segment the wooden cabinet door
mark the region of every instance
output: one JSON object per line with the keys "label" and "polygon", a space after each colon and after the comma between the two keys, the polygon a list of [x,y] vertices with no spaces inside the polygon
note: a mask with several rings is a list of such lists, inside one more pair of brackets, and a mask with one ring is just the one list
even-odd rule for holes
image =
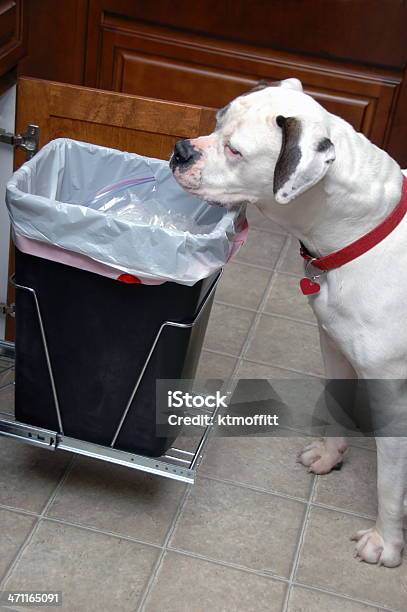
{"label": "wooden cabinet door", "polygon": [[[39,126],[40,134],[40,148],[54,138],[65,137],[167,160],[177,139],[193,137],[207,133],[214,128],[214,111],[206,108],[151,99],[71,85],[21,77],[17,84],[16,130],[21,133],[30,122]],[[6,327],[6,338],[11,341],[14,337],[14,320],[8,316]],[[15,157],[16,169],[25,159],[25,152],[17,150]],[[13,248],[10,248],[9,275],[13,273],[14,267]],[[15,299],[10,286],[8,300],[11,304]]]}
{"label": "wooden cabinet door", "polygon": [[[18,80],[17,93],[16,132],[24,131],[27,124],[34,123],[40,127],[40,147],[55,138],[66,137],[159,158],[168,159],[176,141],[181,138],[195,137],[212,130],[214,125],[214,110],[202,107],[158,100],[132,95],[23,77]],[[16,162],[19,166],[24,160],[24,152],[16,151]]]}

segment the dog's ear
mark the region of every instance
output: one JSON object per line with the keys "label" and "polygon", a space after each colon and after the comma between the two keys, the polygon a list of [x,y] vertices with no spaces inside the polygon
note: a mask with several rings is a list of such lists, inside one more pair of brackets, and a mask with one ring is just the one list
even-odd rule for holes
{"label": "dog's ear", "polygon": [[296,91],[303,92],[303,89],[302,84],[300,80],[296,78],[288,78],[279,82],[279,86],[283,88],[291,89]]}
{"label": "dog's ear", "polygon": [[268,81],[264,79],[261,80],[256,83],[256,85],[247,93],[251,93],[262,90],[273,85],[273,83]]}
{"label": "dog's ear", "polygon": [[243,95],[247,95],[254,92],[263,90],[268,87],[278,87],[285,88],[298,91],[303,92],[302,84],[300,80],[296,78],[288,78],[281,81],[273,81],[261,80],[251,89]]}
{"label": "dog's ear", "polygon": [[241,96],[245,96],[255,92],[260,91],[266,88],[272,86],[277,85],[280,83],[276,83],[270,82],[266,80],[260,80],[249,90],[248,91],[241,94]]}
{"label": "dog's ear", "polygon": [[277,125],[282,129],[282,143],[280,153],[275,167],[274,176],[273,190],[276,201],[281,204],[286,204],[321,180],[335,159],[335,149],[333,144],[327,136],[324,126],[317,122],[307,119],[301,119],[294,117],[286,117],[279,115],[276,119]]}

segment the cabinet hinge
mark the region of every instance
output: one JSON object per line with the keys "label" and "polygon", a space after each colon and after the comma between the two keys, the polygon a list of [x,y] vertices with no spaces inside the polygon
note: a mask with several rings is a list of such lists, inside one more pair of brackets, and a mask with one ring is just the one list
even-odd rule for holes
{"label": "cabinet hinge", "polygon": [[13,302],[12,304],[0,303],[0,315],[7,316],[15,317],[15,305]]}
{"label": "cabinet hinge", "polygon": [[39,142],[39,128],[37,125],[29,124],[26,130],[23,134],[15,134],[7,132],[4,128],[0,128],[0,142],[24,149],[26,152],[27,159],[31,159],[38,150]]}

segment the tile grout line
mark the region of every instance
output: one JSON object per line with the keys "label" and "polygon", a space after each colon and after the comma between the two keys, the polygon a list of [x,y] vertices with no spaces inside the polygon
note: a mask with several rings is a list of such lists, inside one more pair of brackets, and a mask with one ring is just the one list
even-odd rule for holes
{"label": "tile grout line", "polygon": [[[284,366],[278,365],[274,363],[265,362],[246,357],[241,360],[246,361],[250,363],[261,365],[268,366],[281,370],[285,372],[290,372],[303,375],[309,377],[323,379],[323,375],[305,371],[302,371]],[[212,349],[204,345],[202,350],[206,352],[221,356],[229,357],[237,360],[241,359],[239,355]],[[229,378],[233,378],[233,374],[229,377]]]}
{"label": "tile grout line", "polygon": [[288,583],[288,579],[284,577],[267,570],[258,570],[231,562],[227,562],[220,559],[212,558],[202,554],[170,546],[168,546],[167,551],[192,558],[223,567],[227,569],[233,569],[258,576],[282,582],[286,584]]}
{"label": "tile grout line", "polygon": [[388,607],[373,601],[353,597],[349,595],[343,593],[337,592],[328,588],[321,587],[300,582],[294,581],[293,585],[307,590],[319,592],[326,594],[331,595],[340,599],[344,599],[350,601],[377,608],[379,612],[403,612],[397,609]]}
{"label": "tile grout line", "polygon": [[287,271],[280,268],[277,271],[278,274],[283,276],[287,276],[293,278],[294,278],[299,281],[303,276],[303,274]]}
{"label": "tile grout line", "polygon": [[325,378],[320,374],[313,372],[306,371],[302,371],[284,366],[284,367],[273,362],[267,362],[259,360],[255,360],[251,358],[243,357],[240,361],[247,361],[247,362],[259,365],[271,367],[301,375],[321,379]]}
{"label": "tile grout line", "polygon": [[277,319],[280,319],[296,323],[308,325],[309,326],[318,328],[318,323],[316,322],[298,318],[287,315],[285,315],[271,311],[267,311],[263,310],[261,314],[264,316],[269,317],[273,317]]}
{"label": "tile grout line", "polygon": [[204,479],[238,487],[261,493],[267,494],[297,502],[314,507],[340,513],[357,518],[368,520],[375,520],[375,516],[359,512],[320,502],[314,501],[310,498],[309,500],[273,489],[267,489],[253,485],[236,481],[213,476],[202,473],[199,477]]}
{"label": "tile grout line", "polygon": [[40,515],[40,514],[33,511],[26,510],[22,508],[15,507],[0,503],[0,509],[16,513],[25,516],[33,517],[33,518],[37,517],[37,519]]}
{"label": "tile grout line", "polygon": [[292,277],[299,280],[302,276],[301,274],[280,269],[276,269],[276,265],[272,266],[266,266],[256,263],[252,263],[238,259],[232,259],[227,265],[236,265],[236,264],[252,268],[254,268],[268,272],[276,272],[279,274],[287,276]]}
{"label": "tile grout line", "polygon": [[237,255],[234,260],[234,263],[239,264],[240,264],[267,271],[271,273],[275,271],[275,266],[273,265],[267,266],[256,263],[252,263],[247,261],[244,261],[238,258],[239,256]]}
{"label": "tile grout line", "polygon": [[127,541],[145,546],[149,546],[158,549],[162,550],[162,545],[151,542],[146,541],[127,535],[116,532],[105,530],[100,529],[87,524],[74,522],[68,520],[50,516],[43,516],[40,520],[47,522],[51,522],[73,527],[83,530],[104,535],[118,539]]}
{"label": "tile grout line", "polygon": [[72,456],[60,479],[51,493],[40,514],[37,515],[37,519],[29,533],[19,548],[13,560],[0,581],[0,591],[3,590],[10,578],[16,566],[20,560],[24,552],[32,540],[39,527],[42,519],[69,475],[73,466],[75,456]]}
{"label": "tile grout line", "polygon": [[370,515],[363,513],[342,508],[339,508],[335,506],[321,502],[311,501],[311,506],[317,508],[322,509],[333,512],[339,512],[348,516],[359,518],[365,520],[376,521],[376,515]]}
{"label": "tile grout line", "polygon": [[223,306],[240,310],[247,311],[245,312],[257,313],[257,309],[245,306],[243,306],[235,304],[221,300],[215,299],[213,304],[217,304]]}
{"label": "tile grout line", "polygon": [[275,266],[266,266],[256,263],[256,264],[245,261],[236,258],[231,260],[228,263],[228,265],[236,265],[236,264],[244,266],[251,268],[254,268],[272,273],[275,269]]}
{"label": "tile grout line", "polygon": [[311,485],[301,528],[299,532],[299,536],[296,548],[294,553],[292,567],[284,600],[282,608],[282,612],[287,612],[291,593],[297,570],[302,549],[305,537],[305,533],[307,528],[311,509],[311,504],[316,486],[316,478],[314,475]]}
{"label": "tile grout line", "polygon": [[134,612],[144,612],[146,603],[154,586],[162,565],[169,542],[175,530],[186,503],[192,491],[192,485],[188,485],[180,502],[170,525],[163,543],[161,553],[159,554],[143,593]]}
{"label": "tile grout line", "polygon": [[307,504],[307,499],[291,495],[283,492],[279,492],[275,490],[266,489],[252,485],[232,480],[220,478],[202,473],[200,476],[202,479],[229,485],[236,487],[241,488],[260,493],[262,493],[274,496],[292,501],[301,503],[305,505]]}
{"label": "tile grout line", "polygon": [[[315,322],[286,315],[279,313],[271,311],[267,311],[263,310],[260,314],[270,317],[272,317],[306,325],[314,327],[318,327],[318,324]],[[249,307],[240,305],[222,300],[215,299],[213,303],[232,308],[245,311],[254,313],[258,313],[259,309]],[[268,286],[267,285],[264,291],[266,291]]]}
{"label": "tile grout line", "polygon": [[221,356],[228,357],[235,359],[235,360],[239,358],[238,355],[222,351],[211,349],[207,347],[204,345],[202,349],[202,351],[204,351],[217,355]]}

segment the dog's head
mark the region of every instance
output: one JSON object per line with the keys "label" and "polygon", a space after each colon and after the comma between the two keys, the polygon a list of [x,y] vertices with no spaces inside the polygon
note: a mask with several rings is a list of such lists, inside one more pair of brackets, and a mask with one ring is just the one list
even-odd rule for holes
{"label": "dog's head", "polygon": [[276,86],[261,85],[250,92],[238,97],[217,113],[217,123],[215,131],[210,135],[194,139],[179,141],[176,145],[170,163],[174,176],[181,186],[193,194],[214,204],[229,206],[243,202],[256,203],[270,198],[272,193],[279,204],[286,204],[321,180],[335,158],[334,146],[329,137],[329,114],[312,98],[303,92],[301,82],[296,79],[286,79]]}

